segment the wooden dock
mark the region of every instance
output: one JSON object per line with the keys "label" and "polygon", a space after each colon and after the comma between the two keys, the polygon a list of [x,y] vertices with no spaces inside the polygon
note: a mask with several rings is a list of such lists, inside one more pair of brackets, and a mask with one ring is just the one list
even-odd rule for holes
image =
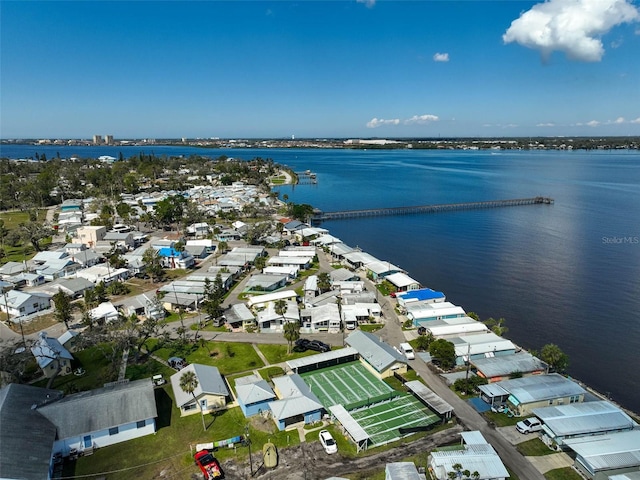
{"label": "wooden dock", "polygon": [[539,197],[528,198],[471,202],[398,207],[357,210],[349,210],[329,212],[323,212],[319,210],[315,210],[311,220],[312,224],[317,225],[323,221],[349,219],[378,216],[401,215],[433,213],[438,213],[463,210],[471,210],[504,207],[530,205],[549,205],[555,203],[552,198],[537,196]]}

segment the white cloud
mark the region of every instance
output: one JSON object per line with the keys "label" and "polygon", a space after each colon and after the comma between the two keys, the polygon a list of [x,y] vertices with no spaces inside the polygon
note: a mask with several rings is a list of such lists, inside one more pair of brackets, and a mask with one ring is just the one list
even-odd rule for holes
{"label": "white cloud", "polygon": [[356,0],[357,3],[361,3],[365,4],[368,8],[373,8],[371,7],[375,6],[376,0]]}
{"label": "white cloud", "polygon": [[586,125],[591,127],[595,127],[601,124],[599,123],[601,122],[594,120],[587,122]]}
{"label": "white cloud", "polygon": [[550,122],[548,123],[540,123],[535,126],[539,127],[554,127],[555,125],[555,124]]}
{"label": "white cloud", "polygon": [[448,62],[449,60],[449,54],[447,53],[437,53],[433,55],[433,60],[437,62]]}
{"label": "white cloud", "polygon": [[612,123],[619,124],[625,123],[625,121],[624,117],[619,117]]}
{"label": "white cloud", "polygon": [[529,48],[540,50],[545,59],[554,51],[563,51],[570,59],[592,62],[601,60],[604,50],[600,37],[617,25],[640,20],[640,12],[631,4],[631,0],[548,0],[534,6],[512,22],[503,36],[504,43],[514,42]]}
{"label": "white cloud", "polygon": [[401,122],[400,121],[399,119],[379,119],[374,117],[373,119],[368,122],[367,122],[366,126],[369,128],[375,128],[379,127],[383,125],[397,125]]}
{"label": "white cloud", "polygon": [[640,117],[639,117],[635,119],[630,121],[630,123],[636,124],[640,124]]}
{"label": "white cloud", "polygon": [[415,115],[408,119],[404,120],[404,124],[408,125],[413,124],[423,124],[431,122],[438,121],[439,117],[435,115],[426,114],[424,115],[419,115],[421,116]]}

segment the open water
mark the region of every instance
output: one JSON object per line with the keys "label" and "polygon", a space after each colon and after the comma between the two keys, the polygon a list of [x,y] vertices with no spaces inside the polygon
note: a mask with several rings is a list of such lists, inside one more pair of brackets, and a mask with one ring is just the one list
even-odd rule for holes
{"label": "open water", "polygon": [[483,317],[504,317],[509,330],[505,336],[526,349],[539,349],[547,343],[556,343],[570,358],[569,374],[628,408],[640,413],[640,153],[636,151],[425,151],[403,150],[378,151],[278,149],[250,150],[214,150],[183,147],[53,147],[3,146],[0,155],[19,159],[46,152],[47,157],[79,155],[83,157],[107,155],[127,157],[141,151],[161,155],[201,153],[215,158],[222,154],[239,158],[268,157],[297,171],[311,170],[317,174],[318,184],[280,187],[276,190],[293,202],[310,204],[326,211],[547,196],[555,199],[555,204],[325,222],[323,226],[350,246],[357,246],[377,257],[400,266],[424,285],[445,292],[447,299]]}

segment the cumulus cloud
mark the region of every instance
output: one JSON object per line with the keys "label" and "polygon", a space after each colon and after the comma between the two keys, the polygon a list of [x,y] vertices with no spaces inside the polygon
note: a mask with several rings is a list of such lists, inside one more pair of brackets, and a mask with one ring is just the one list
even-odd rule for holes
{"label": "cumulus cloud", "polygon": [[504,44],[514,42],[526,47],[539,50],[545,59],[554,51],[564,52],[571,59],[589,62],[600,61],[604,53],[604,49],[600,37],[619,24],[632,22],[640,20],[640,12],[631,4],[631,0],[548,0],[543,3],[537,4],[513,21],[503,36]]}
{"label": "cumulus cloud", "polygon": [[438,121],[439,117],[435,115],[426,114],[424,115],[415,115],[412,117],[405,120],[404,119],[404,124],[408,125],[413,124],[423,124],[431,122]]}
{"label": "cumulus cloud", "polygon": [[635,119],[630,121],[630,123],[636,124],[640,124],[640,117],[639,117]]}
{"label": "cumulus cloud", "polygon": [[368,122],[367,122],[366,126],[369,128],[375,128],[379,127],[383,125],[397,125],[401,122],[400,121],[399,119],[379,119],[374,117],[373,119]]}
{"label": "cumulus cloud", "polygon": [[540,123],[535,126],[539,127],[554,127],[555,125],[555,124],[550,122],[548,123]]}
{"label": "cumulus cloud", "polygon": [[433,55],[433,60],[437,62],[448,62],[449,60],[449,54],[447,53],[437,53]]}
{"label": "cumulus cloud", "polygon": [[594,120],[592,120],[588,122],[587,121],[586,125],[591,127],[595,127],[601,124],[599,123],[601,122]]}

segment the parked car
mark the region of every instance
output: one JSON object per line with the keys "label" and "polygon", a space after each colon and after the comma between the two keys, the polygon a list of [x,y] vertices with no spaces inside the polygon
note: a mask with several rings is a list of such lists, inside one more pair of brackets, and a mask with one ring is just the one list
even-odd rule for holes
{"label": "parked car", "polygon": [[305,352],[309,347],[310,340],[304,338],[300,338],[295,341],[293,349],[294,352]]}
{"label": "parked car", "polygon": [[335,441],[330,432],[326,430],[321,430],[319,433],[319,439],[324,449],[327,454],[332,454],[337,452],[337,445]]}
{"label": "parked car", "polygon": [[195,462],[203,473],[205,480],[216,479],[221,480],[225,477],[217,459],[207,450],[201,450],[194,455]]}
{"label": "parked car", "polygon": [[331,350],[331,346],[327,344],[318,340],[313,340],[308,343],[307,348],[311,350],[314,350],[320,352],[326,352]]}
{"label": "parked car", "polygon": [[183,359],[179,357],[170,357],[168,360],[168,365],[173,368],[177,370],[180,370],[188,365],[186,361]]}
{"label": "parked car", "polygon": [[152,381],[155,387],[156,386],[160,386],[166,383],[166,380],[164,379],[162,374],[157,374],[152,376]]}
{"label": "parked car", "polygon": [[533,432],[540,431],[542,427],[542,425],[539,419],[535,417],[531,417],[517,423],[516,428],[519,432],[524,434]]}

